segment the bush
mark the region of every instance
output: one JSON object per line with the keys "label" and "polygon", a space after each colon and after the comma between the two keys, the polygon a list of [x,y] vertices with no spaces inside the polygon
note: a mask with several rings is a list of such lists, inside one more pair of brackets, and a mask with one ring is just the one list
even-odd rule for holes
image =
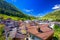
{"label": "bush", "polygon": [[0,40],[5,40],[5,37],[3,35],[4,27],[3,26],[5,25],[0,24]]}
{"label": "bush", "polygon": [[60,35],[59,37],[60,33],[60,27],[57,25],[55,25],[54,28],[54,40],[57,40],[55,39],[60,40]]}

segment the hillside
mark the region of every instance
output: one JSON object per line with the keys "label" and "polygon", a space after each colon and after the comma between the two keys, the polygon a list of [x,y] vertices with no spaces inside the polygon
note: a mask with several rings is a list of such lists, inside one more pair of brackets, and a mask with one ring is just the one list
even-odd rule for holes
{"label": "hillside", "polygon": [[30,15],[25,14],[17,9],[15,6],[3,0],[0,0],[0,14],[8,15],[9,16],[20,17],[21,18],[30,19],[31,17],[34,18],[33,16],[28,16]]}
{"label": "hillside", "polygon": [[56,10],[54,11],[49,13],[43,17],[42,18],[42,19],[49,20],[53,20],[60,21],[60,10]]}
{"label": "hillside", "polygon": [[22,21],[22,18],[11,16],[6,15],[2,14],[0,14],[0,18],[3,16],[4,19],[11,18],[13,20],[17,20],[17,21],[21,19]]}

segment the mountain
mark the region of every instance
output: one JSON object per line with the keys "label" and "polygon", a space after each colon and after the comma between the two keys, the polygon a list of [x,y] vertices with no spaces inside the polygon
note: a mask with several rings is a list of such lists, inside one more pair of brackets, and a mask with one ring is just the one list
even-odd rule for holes
{"label": "mountain", "polygon": [[32,16],[28,16],[30,15],[25,14],[17,9],[15,6],[10,3],[7,2],[3,0],[0,0],[0,14],[4,14],[4,15],[17,17],[28,19],[35,18]]}
{"label": "mountain", "polygon": [[55,10],[51,12],[41,18],[41,19],[50,20],[60,21],[60,10]]}

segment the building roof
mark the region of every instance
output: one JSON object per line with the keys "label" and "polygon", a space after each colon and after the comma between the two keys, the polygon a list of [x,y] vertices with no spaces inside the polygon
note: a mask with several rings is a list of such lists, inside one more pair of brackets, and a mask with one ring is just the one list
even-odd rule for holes
{"label": "building roof", "polygon": [[53,35],[54,31],[53,30],[49,28],[47,24],[42,24],[44,25],[40,25],[40,28],[43,32],[44,33],[38,32],[37,28],[32,26],[28,27],[28,32],[32,34],[37,37],[42,39],[45,40],[51,36]]}

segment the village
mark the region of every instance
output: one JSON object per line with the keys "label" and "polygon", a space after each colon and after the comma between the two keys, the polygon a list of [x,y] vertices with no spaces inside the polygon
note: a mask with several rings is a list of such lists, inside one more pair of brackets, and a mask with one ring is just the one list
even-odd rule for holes
{"label": "village", "polygon": [[10,18],[6,19],[8,20],[3,20],[3,18],[0,18],[0,23],[5,25],[4,28],[4,32],[5,40],[9,40],[10,37],[12,40],[53,40],[54,30],[53,28],[55,24],[60,24],[56,22],[47,21],[43,21],[33,20],[35,21],[28,20],[24,21],[20,20],[19,21],[15,21]]}
{"label": "village", "polygon": [[60,40],[60,0],[0,0],[0,40]]}

